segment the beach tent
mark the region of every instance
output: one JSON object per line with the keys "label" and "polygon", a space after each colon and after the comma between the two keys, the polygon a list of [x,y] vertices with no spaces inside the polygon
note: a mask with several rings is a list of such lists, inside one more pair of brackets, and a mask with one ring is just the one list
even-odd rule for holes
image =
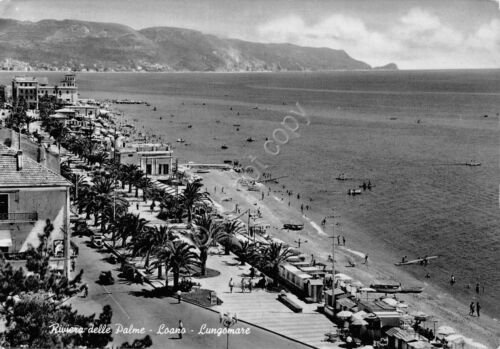
{"label": "beach tent", "polygon": [[413,349],[428,349],[433,348],[432,344],[429,343],[429,342],[421,340],[416,340],[418,341],[415,341],[407,343],[408,348]]}
{"label": "beach tent", "polygon": [[450,335],[445,337],[445,342],[446,340],[449,349],[463,349],[465,346],[465,339],[462,335],[458,334],[452,334]]}
{"label": "beach tent", "polygon": [[456,333],[456,330],[449,326],[439,326],[436,332],[437,337],[438,336],[445,337]]}
{"label": "beach tent", "polygon": [[337,273],[336,275],[335,273],[335,280],[346,281],[351,281],[352,279],[351,277],[345,274],[341,273]]}

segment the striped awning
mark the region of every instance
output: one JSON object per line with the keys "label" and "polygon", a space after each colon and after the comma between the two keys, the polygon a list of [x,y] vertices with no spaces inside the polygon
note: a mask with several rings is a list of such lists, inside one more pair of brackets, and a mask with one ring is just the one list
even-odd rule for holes
{"label": "striped awning", "polygon": [[0,230],[0,247],[11,247],[12,245],[11,231],[9,230]]}

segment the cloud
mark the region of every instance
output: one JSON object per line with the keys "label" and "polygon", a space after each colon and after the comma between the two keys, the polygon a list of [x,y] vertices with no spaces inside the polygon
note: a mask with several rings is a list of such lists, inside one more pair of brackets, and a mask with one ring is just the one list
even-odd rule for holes
{"label": "cloud", "polygon": [[259,41],[272,42],[289,42],[304,46],[323,47],[342,49],[355,58],[363,60],[373,65],[381,65],[390,62],[395,62],[404,68],[455,68],[478,67],[500,67],[500,20],[494,19],[468,32],[444,22],[436,15],[420,8],[412,8],[388,25],[380,29],[369,28],[363,20],[353,16],[341,14],[333,14],[317,22],[307,23],[299,16],[293,15],[272,20],[259,26],[257,30]]}

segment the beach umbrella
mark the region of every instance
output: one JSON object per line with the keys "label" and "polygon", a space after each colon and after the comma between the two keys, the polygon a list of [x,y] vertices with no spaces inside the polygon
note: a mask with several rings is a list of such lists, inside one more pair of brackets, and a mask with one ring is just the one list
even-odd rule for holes
{"label": "beach umbrella", "polygon": [[428,315],[420,311],[419,311],[409,314],[414,317],[417,320],[421,321],[425,321],[428,317]]}
{"label": "beach umbrella", "polygon": [[368,317],[368,313],[362,310],[360,311],[359,311],[353,314],[352,317],[353,318],[364,319],[367,315]]}
{"label": "beach umbrella", "polygon": [[342,311],[336,314],[337,317],[342,318],[349,318],[354,314],[351,311],[345,310],[343,311]]}
{"label": "beach umbrella", "polygon": [[383,302],[393,307],[396,307],[398,303],[398,301],[392,298],[386,298],[382,299]]}
{"label": "beach umbrella", "polygon": [[359,287],[359,288],[363,287],[363,285],[360,281],[356,281],[352,283],[352,286]]}
{"label": "beach umbrella", "polygon": [[345,281],[349,281],[353,279],[351,277],[347,275],[342,273],[337,273],[339,274],[335,274],[334,279],[336,280]]}
{"label": "beach umbrella", "polygon": [[456,330],[449,326],[439,326],[436,332],[437,335],[442,335],[446,336],[457,333],[456,332]]}
{"label": "beach umbrella", "polygon": [[368,322],[360,318],[354,318],[354,319],[351,323],[351,325],[356,326],[364,326],[368,325]]}

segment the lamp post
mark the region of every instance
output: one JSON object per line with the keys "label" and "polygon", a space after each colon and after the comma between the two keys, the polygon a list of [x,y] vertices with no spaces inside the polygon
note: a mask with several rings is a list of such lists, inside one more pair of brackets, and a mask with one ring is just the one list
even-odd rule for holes
{"label": "lamp post", "polygon": [[220,310],[220,321],[226,329],[226,349],[229,349],[229,328],[235,325],[238,321],[236,312],[233,314],[229,312],[225,313],[224,312],[223,310]]}

